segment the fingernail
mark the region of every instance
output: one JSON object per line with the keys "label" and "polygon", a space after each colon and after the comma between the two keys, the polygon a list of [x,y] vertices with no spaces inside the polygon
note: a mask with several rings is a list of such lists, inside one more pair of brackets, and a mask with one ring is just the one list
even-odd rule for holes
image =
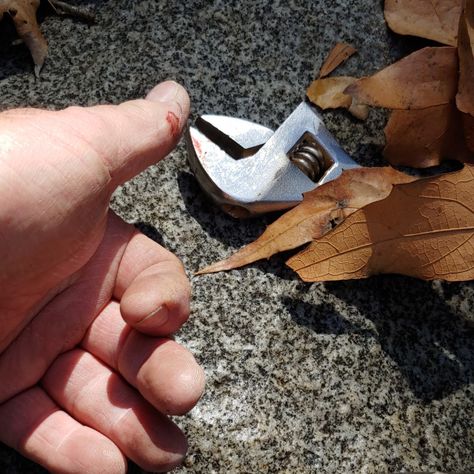
{"label": "fingernail", "polygon": [[169,109],[178,119],[179,128],[182,127],[187,119],[189,113],[190,103],[189,97],[185,89],[177,83],[173,81],[166,81],[159,84],[152,89],[147,95],[146,99],[152,102],[162,103],[166,103]]}
{"label": "fingernail", "polygon": [[178,88],[180,87],[176,82],[172,81],[166,81],[159,84],[152,89],[147,95],[146,99],[156,102],[174,102],[177,97]]}
{"label": "fingernail", "polygon": [[151,324],[155,328],[160,327],[167,323],[169,319],[169,312],[166,306],[163,305],[154,311],[149,314],[136,325],[141,326]]}

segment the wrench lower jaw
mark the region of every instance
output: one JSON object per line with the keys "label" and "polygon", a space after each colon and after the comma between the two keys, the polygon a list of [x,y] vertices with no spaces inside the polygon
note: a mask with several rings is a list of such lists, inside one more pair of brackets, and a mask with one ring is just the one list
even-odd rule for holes
{"label": "wrench lower jaw", "polygon": [[265,202],[241,203],[243,204],[226,202],[220,202],[213,197],[211,197],[218,206],[226,213],[237,219],[244,219],[256,217],[268,213],[286,211],[298,205],[301,201],[275,202]]}
{"label": "wrench lower jaw", "polygon": [[221,209],[226,213],[232,217],[236,219],[245,219],[249,218],[253,216],[251,212],[247,209],[243,207],[234,205],[226,204],[225,204],[221,206]]}

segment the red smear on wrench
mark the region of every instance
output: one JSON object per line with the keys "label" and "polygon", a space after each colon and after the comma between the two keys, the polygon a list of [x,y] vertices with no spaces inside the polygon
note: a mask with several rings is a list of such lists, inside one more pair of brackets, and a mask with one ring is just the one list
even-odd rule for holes
{"label": "red smear on wrench", "polygon": [[194,138],[192,140],[194,148],[195,149],[198,156],[200,156],[202,155],[202,151],[200,142]]}

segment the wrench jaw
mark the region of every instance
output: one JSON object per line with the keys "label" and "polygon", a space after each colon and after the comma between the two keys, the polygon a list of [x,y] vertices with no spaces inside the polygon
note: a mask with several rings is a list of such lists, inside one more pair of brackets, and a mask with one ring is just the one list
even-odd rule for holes
{"label": "wrench jaw", "polygon": [[[298,204],[299,200],[295,201],[262,201],[256,196],[239,194],[240,183],[247,188],[257,180],[251,173],[239,174],[241,182],[226,181],[218,179],[224,175],[235,176],[238,171],[225,153],[198,130],[193,127],[189,127],[185,135],[188,153],[188,161],[192,171],[206,195],[220,207],[224,212],[237,219],[242,219],[269,212],[291,208]],[[274,132],[269,129],[262,130],[258,133],[262,140],[266,140]],[[220,186],[215,183],[219,182]]]}
{"label": "wrench jaw", "polygon": [[200,133],[193,127],[189,127],[185,133],[185,138],[188,154],[188,161],[192,172],[206,195],[212,199],[219,207],[223,208],[226,204],[226,196],[222,189],[217,186],[211,176],[208,174],[204,165],[206,157],[207,151],[206,137],[202,137]]}
{"label": "wrench jaw", "polygon": [[203,153],[203,146],[201,138],[191,126],[185,133],[188,154],[188,160],[192,172],[198,181],[205,194],[223,210],[228,214],[237,219],[247,218],[251,216],[251,212],[244,207],[237,205],[234,199],[222,189],[216,185],[214,181],[209,175],[203,165],[203,160],[205,160],[205,156]]}
{"label": "wrench jaw", "polygon": [[[234,217],[241,218],[294,207],[302,200],[303,194],[326,182],[338,177],[344,169],[359,167],[340,147],[324,126],[320,117],[314,108],[304,101],[275,132],[263,126],[244,120],[225,116],[205,115],[196,121],[196,126],[189,128],[186,135],[189,162],[192,170],[204,191],[226,212]],[[303,159],[313,159],[318,156],[318,176],[310,179],[299,161]]]}
{"label": "wrench jaw", "polygon": [[[261,206],[260,202],[255,203],[251,196],[242,195],[239,191],[247,180],[245,175],[242,171],[249,167],[245,164],[241,163],[253,155],[246,154],[247,150],[255,152],[263,146],[273,134],[273,130],[246,120],[231,117],[215,115],[203,115],[196,122],[196,126],[189,127],[185,134],[188,153],[188,160],[192,171],[205,193],[225,212],[236,218],[245,218],[268,211],[266,210],[257,211]],[[225,145],[229,148],[229,140],[236,142],[230,147],[234,150],[239,147],[245,151],[238,153],[228,153]],[[197,126],[199,122],[204,123],[207,134]],[[213,130],[209,133],[209,124]],[[224,137],[218,137],[219,132]],[[256,177],[251,181],[256,181]]]}

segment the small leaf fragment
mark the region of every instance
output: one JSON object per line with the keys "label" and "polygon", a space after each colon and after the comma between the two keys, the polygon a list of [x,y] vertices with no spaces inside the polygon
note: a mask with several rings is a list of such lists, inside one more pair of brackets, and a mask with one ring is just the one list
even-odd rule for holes
{"label": "small leaf fragment", "polygon": [[458,64],[456,48],[450,47],[428,47],[417,51],[369,77],[363,78],[348,86],[345,93],[350,95],[360,103],[393,109],[416,109],[430,107],[449,103],[455,97],[458,79],[457,70]]}
{"label": "small leaf fragment", "polygon": [[438,165],[442,160],[451,159],[466,162],[474,162],[474,155],[467,148],[464,137],[461,113],[457,110],[454,104],[452,103],[416,110],[393,110],[385,128],[386,144],[384,151],[384,156],[391,165],[395,166],[426,167]]}
{"label": "small leaf fragment", "polygon": [[456,103],[459,110],[474,117],[474,1],[470,0],[464,2],[462,15],[459,24],[459,42],[458,46],[459,64],[459,81],[458,92],[456,98]]}
{"label": "small leaf fragment", "polygon": [[342,75],[341,77],[333,77],[314,80],[307,90],[307,97],[312,103],[324,110],[331,108],[346,108],[358,118],[364,120],[368,114],[368,107],[357,103],[351,96],[344,93],[345,89],[359,79]]}
{"label": "small leaf fragment", "polygon": [[330,52],[324,63],[321,68],[319,76],[321,78],[325,77],[335,70],[337,67],[343,63],[350,57],[358,51],[350,45],[346,43],[337,43],[333,49]]}
{"label": "small leaf fragment", "polygon": [[386,199],[370,204],[347,218],[338,228],[312,244],[306,249],[286,262],[304,281],[330,281],[363,278],[382,273],[396,273],[429,280],[438,279],[454,281],[474,280],[474,166],[467,165],[461,171],[424,179],[412,183],[396,185]]}
{"label": "small leaf fragment", "polygon": [[262,235],[254,242],[243,248],[229,258],[211,265],[199,271],[198,274],[210,273],[229,270],[249,264],[262,259],[268,258],[277,253],[296,248],[324,235],[355,211],[371,202],[384,198],[389,194],[394,184],[412,182],[415,178],[399,172],[390,167],[374,168],[353,169],[345,171],[340,177],[323,185],[304,195],[304,199],[301,204],[286,213],[268,227]]}
{"label": "small leaf fragment", "polygon": [[458,23],[461,11],[462,0],[386,0],[384,12],[388,26],[395,32],[404,35],[411,35],[433,40],[447,45],[456,46],[457,42]]}
{"label": "small leaf fragment", "polygon": [[358,103],[356,99],[353,99],[351,104],[348,110],[353,116],[361,120],[366,120],[369,114],[369,108],[367,105]]}

